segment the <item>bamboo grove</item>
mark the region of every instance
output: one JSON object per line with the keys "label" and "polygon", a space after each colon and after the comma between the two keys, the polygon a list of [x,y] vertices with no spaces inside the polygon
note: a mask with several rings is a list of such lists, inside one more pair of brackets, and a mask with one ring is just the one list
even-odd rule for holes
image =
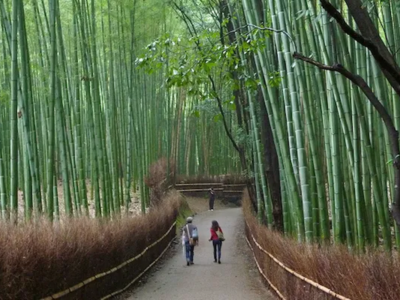
{"label": "bamboo grove", "polygon": [[[326,243],[344,243],[351,249],[362,251],[368,246],[381,246],[388,250],[400,245],[399,233],[390,211],[397,195],[398,133],[400,118],[398,86],[374,55],[382,56],[374,47],[368,48],[378,37],[364,37],[359,33],[352,13],[357,10],[375,29],[390,60],[389,69],[398,72],[400,37],[400,5],[394,1],[324,0],[319,1],[297,0],[253,0],[227,1],[188,0],[184,1],[172,1],[171,5],[186,25],[189,37],[184,45],[179,36],[175,38],[172,52],[179,58],[174,62],[170,59],[166,75],[172,86],[189,86],[199,98],[211,98],[220,105],[220,113],[227,112],[233,103],[232,113],[221,118],[235,118],[234,126],[224,128],[239,156],[242,168],[254,181],[253,197],[260,222],[277,229],[283,229],[285,234],[295,237],[300,241]],[[167,51],[148,51],[142,58],[144,64],[165,59]],[[171,35],[158,41],[170,43]],[[187,49],[197,54],[191,59]],[[332,7],[330,15],[323,7]],[[386,124],[393,124],[392,133]],[[352,33],[347,35],[342,28]],[[391,135],[394,131],[395,141]]]}
{"label": "bamboo grove", "polygon": [[[381,117],[365,97],[361,90],[340,74],[321,70],[292,57],[292,53],[300,53],[326,65],[340,64],[364,79],[393,119],[395,127],[399,129],[399,97],[388,83],[374,58],[366,48],[343,32],[336,22],[322,7],[322,2],[328,2],[340,11],[347,23],[357,28],[347,5],[356,1],[270,1],[242,0],[242,7],[232,2],[229,6],[236,21],[232,21],[236,30],[245,24],[252,40],[264,39],[264,48],[257,49],[251,58],[254,62],[252,68],[261,82],[260,88],[272,126],[279,159],[279,172],[282,179],[281,183],[284,227],[286,232],[308,242],[333,240],[336,244],[345,242],[350,249],[364,249],[366,245],[384,245],[385,249],[391,250],[394,233],[399,246],[398,232],[393,231],[394,223],[389,210],[394,194],[393,156],[387,131]],[[364,6],[390,51],[398,61],[400,14],[396,2],[363,1]],[[272,86],[269,79],[274,72],[280,72],[280,82],[278,86]],[[268,194],[263,193],[267,217],[271,214],[271,201]],[[248,102],[257,101],[253,96]],[[259,179],[259,187],[265,184]]]}
{"label": "bamboo grove", "polygon": [[148,192],[144,182],[150,164],[162,157],[168,157],[168,166],[185,175],[243,173],[254,181],[254,190],[249,186],[260,221],[304,242],[345,243],[351,249],[363,250],[368,246],[382,246],[388,250],[400,245],[400,237],[389,209],[397,193],[395,179],[398,157],[393,155],[391,138],[380,114],[358,86],[336,71],[345,69],[363,79],[398,130],[400,126],[400,112],[398,90],[367,47],[345,32],[323,6],[331,5],[349,28],[359,32],[352,11],[358,6],[372,22],[393,59],[394,69],[398,70],[400,42],[400,7],[395,1],[325,0],[196,0],[174,1],[48,0],[2,0],[0,4],[1,21],[0,42],[0,209],[2,218],[16,220],[18,210],[27,221],[35,215],[46,214],[49,218],[88,214],[91,206],[97,217],[108,217],[128,210],[134,194],[140,193],[142,212],[149,205]]}
{"label": "bamboo grove", "polygon": [[[243,1],[244,21],[250,26],[263,24],[274,29],[272,35],[266,35],[264,30],[252,31],[251,39],[265,38],[265,48],[257,51],[254,56],[255,69],[262,83],[261,88],[266,107],[274,128],[274,135],[279,155],[280,173],[283,178],[282,195],[285,230],[296,234],[301,241],[329,240],[331,234],[335,243],[345,242],[349,248],[364,249],[366,244],[377,246],[381,241],[386,249],[392,249],[393,220],[388,209],[394,198],[393,156],[387,130],[380,116],[363,94],[361,90],[340,74],[322,71],[315,67],[293,59],[292,53],[299,52],[327,65],[341,64],[364,79],[393,118],[395,127],[399,128],[399,97],[385,79],[375,59],[366,48],[344,33],[321,6],[323,1],[271,1]],[[388,49],[396,56],[400,37],[398,32],[400,16],[398,8],[394,2],[363,1],[365,8],[387,44]],[[332,5],[340,10],[349,25],[356,26],[347,6],[357,1],[329,1]],[[268,84],[269,73],[278,71],[282,80],[277,88]],[[400,243],[396,227],[396,244]],[[272,208],[267,204],[267,212]]]}
{"label": "bamboo grove", "polygon": [[[76,216],[93,214],[97,217],[108,217],[128,212],[131,203],[138,194],[142,212],[149,206],[149,192],[144,183],[150,164],[163,157],[170,157],[170,161],[180,173],[191,174],[198,172],[225,173],[236,169],[236,162],[221,155],[228,152],[230,147],[220,126],[208,126],[214,115],[212,108],[200,118],[190,117],[189,113],[197,103],[186,101],[186,88],[166,89],[162,70],[147,75],[136,67],[137,52],[158,36],[172,30],[181,30],[182,26],[174,21],[174,17],[165,1],[144,1],[44,0],[1,0],[0,53],[0,202],[1,219],[15,222],[44,214],[51,219],[66,216]],[[209,143],[208,138],[219,140],[218,144]],[[227,164],[215,164],[217,160],[224,160]],[[211,157],[210,152],[214,152],[220,156]],[[225,169],[217,169],[222,165]]]}

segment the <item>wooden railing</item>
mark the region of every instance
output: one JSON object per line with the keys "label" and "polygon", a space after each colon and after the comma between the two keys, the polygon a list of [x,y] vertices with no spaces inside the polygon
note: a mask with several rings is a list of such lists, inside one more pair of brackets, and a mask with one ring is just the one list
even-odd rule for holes
{"label": "wooden railing", "polygon": [[174,188],[186,196],[199,197],[208,197],[210,188],[213,188],[217,198],[225,200],[231,202],[239,203],[244,189],[245,189],[246,185],[245,183],[219,183],[212,182],[208,183],[176,183]]}

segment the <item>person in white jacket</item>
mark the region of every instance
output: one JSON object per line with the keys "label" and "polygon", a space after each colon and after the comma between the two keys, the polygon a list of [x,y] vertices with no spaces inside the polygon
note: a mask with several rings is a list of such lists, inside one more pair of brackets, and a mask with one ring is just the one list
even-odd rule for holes
{"label": "person in white jacket", "polygon": [[199,241],[198,236],[198,230],[196,226],[191,222],[193,222],[193,218],[192,217],[188,217],[186,221],[186,225],[183,227],[182,238],[182,244],[183,244],[186,255],[185,254],[187,265],[187,266],[192,265],[194,264],[193,259],[194,261],[194,249],[196,244],[197,246]]}

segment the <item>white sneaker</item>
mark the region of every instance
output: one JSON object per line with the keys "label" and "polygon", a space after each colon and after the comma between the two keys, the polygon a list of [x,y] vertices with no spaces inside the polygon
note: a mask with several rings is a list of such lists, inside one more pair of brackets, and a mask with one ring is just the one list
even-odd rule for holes
{"label": "white sneaker", "polygon": [[213,211],[213,209],[210,210]]}

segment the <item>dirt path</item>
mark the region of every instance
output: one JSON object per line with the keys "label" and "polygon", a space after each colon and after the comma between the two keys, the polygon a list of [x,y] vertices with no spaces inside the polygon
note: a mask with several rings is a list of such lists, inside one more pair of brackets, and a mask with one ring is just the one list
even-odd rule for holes
{"label": "dirt path", "polygon": [[[195,300],[218,299],[240,300],[244,299],[255,300],[270,300],[275,299],[268,291],[261,282],[244,237],[243,228],[243,220],[241,208],[229,208],[208,212],[202,212],[195,216],[194,224],[198,226],[199,232],[200,245],[195,248],[194,265],[187,267],[182,251],[182,245],[177,245],[171,257],[163,262],[161,267],[155,267],[157,271],[150,275],[145,284],[133,290],[129,295],[125,295],[124,299],[184,300],[189,299]],[[223,228],[226,239],[222,247],[222,265],[213,263],[212,244],[208,241],[210,223],[215,218]]]}

